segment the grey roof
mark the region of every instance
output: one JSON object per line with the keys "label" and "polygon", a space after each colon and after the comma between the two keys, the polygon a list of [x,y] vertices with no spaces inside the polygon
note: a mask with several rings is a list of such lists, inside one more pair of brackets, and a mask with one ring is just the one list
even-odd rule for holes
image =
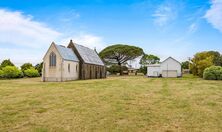
{"label": "grey roof", "polygon": [[56,47],[58,50],[58,51],[62,57],[63,59],[68,60],[75,61],[79,61],[79,60],[72,50],[73,49],[68,48],[64,47],[66,46],[56,45]]}
{"label": "grey roof", "polygon": [[74,44],[80,55],[85,63],[94,64],[96,65],[100,65],[104,66],[104,63],[103,62],[95,51],[89,48],[82,46],[83,45]]}
{"label": "grey roof", "polygon": [[169,57],[163,61],[160,63],[162,63],[171,58],[172,59],[180,64],[181,64],[181,63],[172,57],[171,56]]}

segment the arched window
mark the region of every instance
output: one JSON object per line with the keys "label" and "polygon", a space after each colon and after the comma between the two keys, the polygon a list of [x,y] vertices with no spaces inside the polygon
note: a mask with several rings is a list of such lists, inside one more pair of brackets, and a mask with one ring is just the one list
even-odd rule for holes
{"label": "arched window", "polygon": [[49,59],[50,63],[49,61],[49,66],[56,66],[56,55],[53,51],[51,54],[50,52],[50,61]]}

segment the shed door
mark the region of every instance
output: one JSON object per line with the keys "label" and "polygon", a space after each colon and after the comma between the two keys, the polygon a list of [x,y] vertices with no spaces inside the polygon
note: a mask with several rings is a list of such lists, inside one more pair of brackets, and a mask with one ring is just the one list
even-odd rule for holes
{"label": "shed door", "polygon": [[165,70],[162,72],[162,76],[165,77],[177,77],[177,71],[175,70]]}

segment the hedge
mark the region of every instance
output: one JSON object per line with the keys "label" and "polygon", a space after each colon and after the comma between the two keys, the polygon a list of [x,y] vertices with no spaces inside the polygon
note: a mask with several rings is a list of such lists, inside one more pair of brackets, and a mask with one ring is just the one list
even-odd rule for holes
{"label": "hedge", "polygon": [[39,71],[33,68],[29,68],[31,69],[24,70],[24,75],[27,77],[39,77],[40,76],[38,72]]}
{"label": "hedge", "polygon": [[23,75],[22,71],[17,68],[18,67],[12,66],[7,66],[3,68],[2,69],[3,72],[1,73],[0,74],[3,74],[1,76],[4,78],[19,78],[23,77]]}
{"label": "hedge", "polygon": [[210,67],[205,69],[203,74],[203,78],[207,80],[222,80],[222,67],[220,66],[212,66]]}

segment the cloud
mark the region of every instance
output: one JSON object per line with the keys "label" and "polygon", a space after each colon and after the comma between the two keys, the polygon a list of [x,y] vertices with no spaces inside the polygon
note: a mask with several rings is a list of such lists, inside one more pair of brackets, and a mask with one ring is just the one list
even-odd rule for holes
{"label": "cloud", "polygon": [[220,30],[218,31],[222,32],[222,0],[212,0],[211,2],[211,6],[209,10],[207,10],[205,15],[204,18],[206,18],[207,22],[211,24],[214,28]]}
{"label": "cloud", "polygon": [[197,31],[198,27],[197,23],[192,23],[189,27],[189,33],[193,33]]}
{"label": "cloud", "polygon": [[104,43],[103,38],[95,35],[85,33],[81,33],[77,35],[73,35],[64,39],[60,41],[60,43],[67,44],[68,44],[71,39],[76,43],[79,44],[83,45],[92,49],[96,48],[98,51],[102,50],[105,46],[105,41]]}
{"label": "cloud", "polygon": [[31,16],[26,16],[19,12],[18,11],[14,12],[2,9],[0,9],[0,45],[6,44],[9,46],[23,46],[31,48],[38,48],[46,45],[53,40],[57,38],[60,34],[60,33],[56,31],[51,29],[45,25],[39,22],[33,21]]}
{"label": "cloud", "polygon": [[177,12],[175,8],[173,8],[175,7],[167,3],[165,3],[161,5],[157,7],[157,8],[153,14],[152,16],[154,17],[154,23],[159,26],[163,26],[167,24],[173,20],[177,17]]}
{"label": "cloud", "polygon": [[[33,20],[32,16],[22,14],[22,12],[5,10],[6,9],[0,9],[0,61],[10,58],[14,63],[18,66],[26,62],[29,62],[35,64],[42,61],[44,55],[50,45],[52,41],[59,42],[63,42],[67,45],[70,39],[78,43],[86,46],[92,48],[96,47],[96,48],[100,49],[104,47],[104,43],[102,38],[98,36],[90,34],[82,33],[75,33],[75,35],[71,35],[69,33],[65,33],[61,31],[60,32],[53,29],[43,23]],[[78,13],[75,17],[79,17]],[[71,13],[75,13],[73,10]],[[60,44],[62,43],[57,43]]]}

